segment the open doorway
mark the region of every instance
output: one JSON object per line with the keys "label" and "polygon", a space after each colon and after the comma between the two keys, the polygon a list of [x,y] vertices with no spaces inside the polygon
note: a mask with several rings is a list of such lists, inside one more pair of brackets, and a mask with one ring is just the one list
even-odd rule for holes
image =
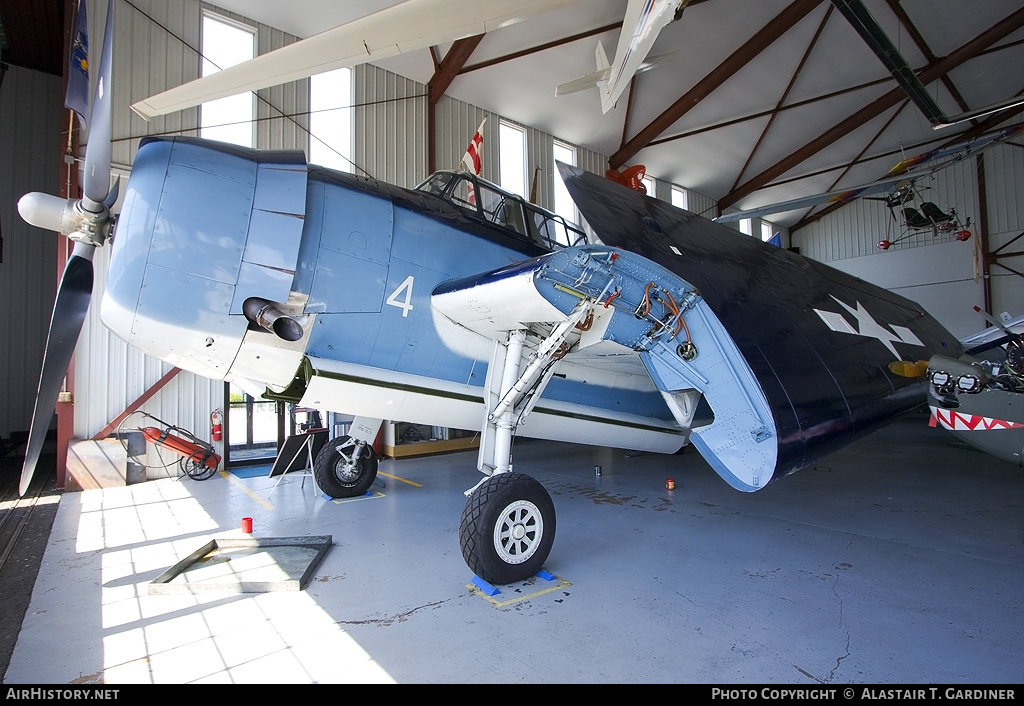
{"label": "open doorway", "polygon": [[287,435],[294,432],[288,428],[289,421],[284,402],[255,398],[231,383],[225,383],[225,428],[224,461],[226,468],[272,462]]}

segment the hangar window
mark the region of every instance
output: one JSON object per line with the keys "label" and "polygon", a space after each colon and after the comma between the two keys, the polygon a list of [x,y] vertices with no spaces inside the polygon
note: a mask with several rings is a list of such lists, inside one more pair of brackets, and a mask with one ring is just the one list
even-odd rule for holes
{"label": "hangar window", "polygon": [[[255,56],[256,32],[253,28],[213,14],[204,12],[202,20],[202,56],[201,75],[204,77],[251,59]],[[249,92],[203,103],[200,110],[200,136],[252,148],[254,141],[255,94]]]}
{"label": "hangar window", "polygon": [[673,185],[671,188],[671,202],[673,206],[683,209],[688,210],[688,192],[683,188]]}
{"label": "hangar window", "polygon": [[310,81],[310,124],[309,153],[310,161],[316,164],[341,171],[352,172],[352,105],[353,101],[351,69],[347,67],[311,76]]}
{"label": "hangar window", "polygon": [[772,224],[765,221],[761,221],[761,240],[767,242],[774,236],[775,232],[774,226]]}
{"label": "hangar window", "polygon": [[645,175],[642,179],[642,181],[646,189],[648,197],[656,198],[656,181],[654,177],[649,176]]}
{"label": "hangar window", "polygon": [[[555,176],[553,180],[554,200],[554,211],[570,223],[578,223],[579,220],[575,204],[566,188],[556,164],[553,164],[553,172]],[[553,144],[553,158],[555,162],[560,162],[572,166],[576,166],[576,149],[564,143],[556,141]]]}
{"label": "hangar window", "polygon": [[739,228],[740,232],[744,234],[749,236],[753,234],[752,225],[752,219],[748,218],[744,218],[739,221]]}
{"label": "hangar window", "polygon": [[522,128],[501,120],[499,127],[499,143],[500,183],[503,189],[525,198],[526,194],[526,170],[527,166],[526,151],[526,131]]}

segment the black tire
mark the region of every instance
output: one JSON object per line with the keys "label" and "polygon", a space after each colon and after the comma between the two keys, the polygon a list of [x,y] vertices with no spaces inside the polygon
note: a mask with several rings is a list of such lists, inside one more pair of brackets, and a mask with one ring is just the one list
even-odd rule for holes
{"label": "black tire", "polygon": [[366,444],[358,461],[352,464],[351,458],[358,442],[348,436],[342,436],[328,442],[318,454],[314,463],[314,477],[320,489],[332,498],[356,497],[365,494],[377,477],[378,461],[371,445]]}
{"label": "black tire", "polygon": [[556,527],[554,506],[548,493],[538,481],[523,474],[508,472],[494,475],[477,488],[468,500],[460,521],[459,534],[463,556],[469,567],[477,576],[492,584],[506,584],[527,579],[540,571],[552,547]]}

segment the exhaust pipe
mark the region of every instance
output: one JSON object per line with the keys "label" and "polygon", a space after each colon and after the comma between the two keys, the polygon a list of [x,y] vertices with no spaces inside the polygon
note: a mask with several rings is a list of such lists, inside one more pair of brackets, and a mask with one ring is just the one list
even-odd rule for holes
{"label": "exhaust pipe", "polygon": [[243,313],[249,321],[274,334],[283,340],[291,342],[299,340],[303,334],[301,325],[278,308],[276,304],[265,299],[257,297],[250,297],[243,302]]}

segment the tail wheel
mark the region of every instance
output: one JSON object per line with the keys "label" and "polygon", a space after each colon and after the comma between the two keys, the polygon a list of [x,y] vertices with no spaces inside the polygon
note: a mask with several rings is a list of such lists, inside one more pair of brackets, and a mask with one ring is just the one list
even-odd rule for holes
{"label": "tail wheel", "polygon": [[347,436],[343,436],[330,441],[321,449],[314,463],[314,477],[321,490],[333,498],[353,497],[365,494],[376,478],[378,465],[378,461],[371,445]]}
{"label": "tail wheel", "polygon": [[556,522],[553,504],[547,492],[539,482],[529,476],[509,472],[494,475],[477,488],[468,501],[461,518],[459,532],[462,553],[470,569],[479,577],[493,584],[506,584],[527,579],[539,571],[548,557],[554,538]]}

